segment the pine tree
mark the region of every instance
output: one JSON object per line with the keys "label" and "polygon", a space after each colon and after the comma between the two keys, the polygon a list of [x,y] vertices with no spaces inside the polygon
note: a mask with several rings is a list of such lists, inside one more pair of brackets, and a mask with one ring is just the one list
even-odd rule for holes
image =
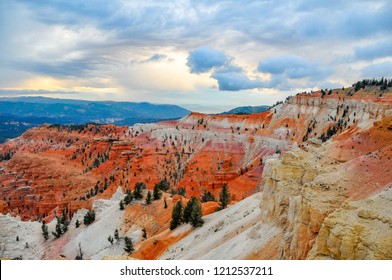
{"label": "pine tree", "polygon": [[147,233],[145,228],[142,229],[143,235],[141,236],[145,239],[147,239]]}
{"label": "pine tree", "polygon": [[114,232],[114,237],[116,240],[117,242],[119,239],[119,233],[117,228]]}
{"label": "pine tree", "polygon": [[124,203],[127,205],[131,203],[133,201],[134,197],[132,193],[129,189],[127,189],[125,198],[124,199]]}
{"label": "pine tree", "polygon": [[63,224],[67,221],[67,217],[65,211],[63,211],[63,214],[61,218],[60,223]]}
{"label": "pine tree", "polygon": [[185,207],[184,206],[183,215],[183,222],[185,223],[189,223],[190,221],[191,214],[192,208],[194,201],[193,196],[187,203]]}
{"label": "pine tree", "polygon": [[204,224],[204,220],[202,218],[202,208],[200,203],[195,197],[194,199],[194,203],[193,201],[191,213],[189,221],[192,225],[194,227],[200,227]]}
{"label": "pine tree", "polygon": [[79,220],[77,218],[75,225],[77,229],[80,225],[81,224]]}
{"label": "pine tree", "polygon": [[165,197],[164,202],[164,208],[167,209],[168,207],[167,202]]}
{"label": "pine tree", "polygon": [[145,199],[146,204],[151,204],[152,200],[152,196],[151,191],[148,191],[147,195],[146,200]]}
{"label": "pine tree", "polygon": [[68,221],[66,216],[64,214],[63,216],[60,222],[61,222],[62,229],[62,233],[63,233],[67,232],[69,224],[69,221]]}
{"label": "pine tree", "polygon": [[123,200],[120,200],[119,206],[120,210],[124,210],[124,207]]}
{"label": "pine tree", "polygon": [[157,186],[158,188],[163,191],[168,191],[170,188],[170,184],[166,179],[166,178],[162,180],[157,184]]}
{"label": "pine tree", "polygon": [[153,192],[153,199],[155,200],[159,200],[161,198],[162,194],[158,185],[159,184],[155,184]]}
{"label": "pine tree", "polygon": [[63,233],[62,228],[61,222],[59,218],[57,218],[57,223],[55,228],[55,232],[52,232],[53,235],[57,238],[59,238],[62,234]]}
{"label": "pine tree", "polygon": [[62,229],[63,233],[67,232],[69,224],[69,222],[67,219],[62,225]]}
{"label": "pine tree", "polygon": [[179,200],[175,205],[172,212],[172,219],[170,225],[170,229],[173,230],[183,222],[183,205],[181,200]]}
{"label": "pine tree", "polygon": [[84,224],[87,225],[88,225],[95,221],[95,211],[93,210],[89,211],[88,211],[84,217]]}
{"label": "pine tree", "polygon": [[45,240],[48,240],[49,238],[48,227],[44,221],[41,227],[43,236]]}
{"label": "pine tree", "polygon": [[215,198],[213,194],[209,191],[204,190],[202,191],[201,200],[202,202],[215,201]]}
{"label": "pine tree", "polygon": [[220,194],[220,201],[219,199],[221,209],[223,209],[227,208],[227,207],[231,201],[231,196],[227,186],[227,184],[223,184],[222,190]]}
{"label": "pine tree", "polygon": [[193,227],[197,227],[202,226],[204,222],[202,218],[202,210],[201,205],[199,201],[196,197],[192,197],[188,202],[185,208],[184,207],[183,217],[183,221],[186,223],[191,223]]}
{"label": "pine tree", "polygon": [[111,244],[112,245],[113,245],[113,241],[114,241],[113,237],[110,235],[109,234],[108,240]]}
{"label": "pine tree", "polygon": [[176,190],[177,194],[184,196],[185,198],[186,196],[186,188],[184,187],[181,187],[177,188],[177,192]]}
{"label": "pine tree", "polygon": [[133,252],[134,251],[133,244],[132,240],[128,237],[126,235],[125,240],[125,245],[124,249],[126,253],[127,252],[129,254]]}
{"label": "pine tree", "polygon": [[142,190],[146,188],[146,185],[144,183],[140,182],[139,182],[137,183],[136,183],[134,188],[133,195],[135,199],[141,199],[143,198],[142,191]]}

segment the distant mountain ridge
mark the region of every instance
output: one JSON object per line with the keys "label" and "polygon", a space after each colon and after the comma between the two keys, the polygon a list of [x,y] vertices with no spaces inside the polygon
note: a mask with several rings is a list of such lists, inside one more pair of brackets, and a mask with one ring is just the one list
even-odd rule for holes
{"label": "distant mountain ridge", "polygon": [[93,101],[66,99],[49,98],[40,96],[34,97],[25,97],[5,98],[0,98],[0,142],[4,141],[8,138],[12,138],[18,136],[29,128],[45,123],[60,124],[108,123],[120,125],[132,125],[136,123],[145,123],[176,119],[180,118],[190,113],[190,111],[177,105],[159,104],[154,104],[146,102],[137,103],[133,102]]}
{"label": "distant mountain ridge", "polygon": [[247,106],[237,107],[233,109],[226,112],[221,113],[223,114],[246,114],[259,113],[264,112],[270,109],[270,106],[264,105],[260,105],[262,106]]}

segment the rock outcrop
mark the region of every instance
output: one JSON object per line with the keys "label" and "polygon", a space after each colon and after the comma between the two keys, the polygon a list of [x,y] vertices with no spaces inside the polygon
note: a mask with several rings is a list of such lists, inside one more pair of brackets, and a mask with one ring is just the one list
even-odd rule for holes
{"label": "rock outcrop", "polygon": [[389,189],[369,198],[345,203],[338,209],[327,217],[322,225],[313,247],[308,256],[309,259],[379,259],[390,260],[392,256],[392,188]]}

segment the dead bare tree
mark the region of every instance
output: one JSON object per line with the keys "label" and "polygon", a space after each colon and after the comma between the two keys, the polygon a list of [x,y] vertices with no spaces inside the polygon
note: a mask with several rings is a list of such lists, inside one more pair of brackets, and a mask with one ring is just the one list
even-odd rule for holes
{"label": "dead bare tree", "polygon": [[75,260],[83,260],[83,254],[81,244],[79,241],[79,248],[77,252],[77,256],[76,256]]}

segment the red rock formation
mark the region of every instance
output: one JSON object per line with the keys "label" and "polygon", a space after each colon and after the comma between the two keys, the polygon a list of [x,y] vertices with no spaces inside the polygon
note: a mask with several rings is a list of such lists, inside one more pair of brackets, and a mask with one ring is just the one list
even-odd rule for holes
{"label": "red rock formation", "polygon": [[[346,163],[357,172],[372,174],[362,180],[363,196],[379,189],[370,183],[377,176],[381,176],[390,167],[388,160],[382,169],[379,161],[373,161],[372,157],[390,158],[389,148],[391,126],[390,119],[381,119],[392,112],[392,101],[390,91],[380,95],[376,89],[363,89],[354,93],[353,89],[339,90],[323,96],[320,92],[296,95],[267,112],[248,115],[208,115],[193,113],[177,121],[164,122],[157,124],[137,125],[130,128],[111,125],[91,125],[71,127],[45,125],[29,130],[20,137],[1,145],[1,153],[12,153],[12,160],[0,162],[0,183],[1,213],[9,212],[25,219],[54,216],[65,210],[72,214],[79,208],[89,208],[94,199],[110,197],[119,185],[126,189],[133,189],[136,182],[143,181],[150,190],[161,180],[166,178],[174,189],[185,188],[187,197],[195,196],[199,197],[204,189],[212,192],[217,199],[223,184],[228,184],[233,200],[240,200],[258,191],[264,166],[263,159],[276,152],[285,152],[295,143],[306,150],[308,145],[321,145],[323,137],[332,138],[331,144],[327,145],[325,154],[333,155],[340,161],[358,158],[357,162]],[[359,197],[359,193],[350,188],[346,193],[351,197]],[[369,132],[363,129],[372,126],[374,120],[380,121]],[[326,137],[328,130],[335,127],[334,135]],[[390,178],[384,175],[385,180],[379,181],[379,185],[386,184]]]}

